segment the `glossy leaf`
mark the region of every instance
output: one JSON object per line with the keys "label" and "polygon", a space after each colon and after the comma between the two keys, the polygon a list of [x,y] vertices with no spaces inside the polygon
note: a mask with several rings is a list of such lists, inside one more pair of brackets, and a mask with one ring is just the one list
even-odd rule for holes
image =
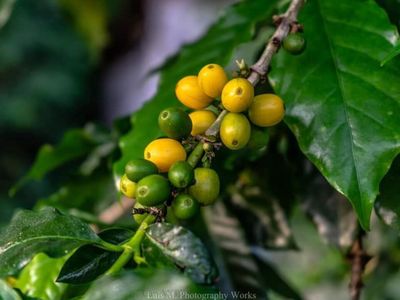
{"label": "glossy leaf", "polygon": [[0,279],[0,299],[3,300],[22,300],[22,299],[15,290],[8,285],[6,281]]}
{"label": "glossy leaf", "polygon": [[213,261],[201,240],[192,233],[183,227],[167,223],[158,223],[150,226],[146,231],[146,235],[142,244],[143,254],[147,262],[151,265],[159,265],[158,260],[167,262],[171,265],[175,265],[196,282],[210,284],[214,282],[218,273]]}
{"label": "glossy leaf", "polygon": [[[57,282],[61,282],[75,284],[80,284],[89,282],[94,280],[108,270],[119,257],[120,253],[116,252],[111,252],[93,245],[84,245],[74,252],[74,254],[66,261],[61,270],[57,279]],[[132,230],[122,229],[108,229],[98,234],[104,240],[111,243],[116,244],[120,243],[130,238],[133,234]]]}
{"label": "glossy leaf", "polygon": [[211,62],[226,65],[231,58],[233,50],[240,44],[251,40],[255,31],[255,26],[258,22],[268,20],[272,17],[276,0],[266,2],[262,0],[243,1],[229,8],[226,12],[209,30],[200,40],[190,45],[183,47],[178,56],[168,62],[162,69],[160,83],[157,94],[136,113],[132,117],[133,129],[120,140],[120,146],[122,153],[122,157],[114,166],[114,170],[117,175],[121,176],[125,165],[130,159],[142,157],[145,146],[152,140],[161,135],[160,131],[157,124],[157,118],[160,111],[166,107],[180,105],[174,94],[175,85],[181,77],[198,73],[202,66]]}
{"label": "glossy leaf", "polygon": [[144,268],[133,271],[129,271],[121,272],[114,276],[106,276],[96,281],[82,298],[84,300],[96,300],[111,299],[116,300],[139,299],[191,299],[196,298],[204,294],[210,299],[214,298],[212,294],[217,292],[213,289],[196,285],[185,276],[172,270]]}
{"label": "glossy leaf", "polygon": [[400,157],[397,157],[393,163],[389,171],[383,179],[380,185],[380,193],[375,203],[375,210],[384,223],[395,228],[395,229],[400,230],[400,167]]}
{"label": "glossy leaf", "polygon": [[30,261],[36,253],[43,252],[52,257],[59,257],[64,255],[73,249],[86,244],[101,243],[101,239],[91,230],[89,226],[78,219],[74,217],[63,215],[53,208],[47,208],[37,212],[23,210],[16,213],[8,226],[4,229],[0,235],[0,277],[17,273],[23,267]]}
{"label": "glossy leaf", "polygon": [[371,211],[378,192],[379,182],[388,170],[392,161],[400,151],[400,84],[400,63],[394,59],[381,68],[380,63],[393,47],[399,37],[395,27],[391,25],[384,11],[372,0],[363,0],[347,1],[316,0],[307,2],[300,15],[300,21],[304,24],[307,47],[303,54],[294,57],[282,50],[274,59],[270,79],[275,91],[284,99],[286,107],[285,121],[296,136],[301,149],[323,174],[332,186],[349,199],[355,209],[361,224],[365,229],[369,228]]}
{"label": "glossy leaf", "polygon": [[400,55],[400,43],[394,47],[387,55],[383,60],[381,63],[381,66],[385,65],[387,63],[391,60],[395,58],[396,56]]}
{"label": "glossy leaf", "polygon": [[61,298],[67,285],[55,282],[55,280],[63,265],[67,257],[52,258],[42,253],[36,255],[22,271],[19,276],[16,283],[16,288],[18,288],[27,296],[45,300],[57,300]]}

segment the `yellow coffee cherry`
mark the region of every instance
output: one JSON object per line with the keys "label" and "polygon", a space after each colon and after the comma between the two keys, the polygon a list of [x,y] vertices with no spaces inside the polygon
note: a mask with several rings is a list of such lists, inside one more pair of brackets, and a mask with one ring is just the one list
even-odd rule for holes
{"label": "yellow coffee cherry", "polygon": [[177,161],[186,160],[186,152],[183,146],[177,141],[173,139],[167,138],[161,138],[153,141],[147,145],[144,151],[144,158],[154,163],[157,167],[160,172],[167,172],[172,164],[173,164]]}
{"label": "yellow coffee cherry", "polygon": [[249,117],[252,123],[256,125],[261,127],[265,127],[272,126],[278,123],[283,119],[285,111],[284,106],[283,100],[278,96],[274,94],[262,94],[256,96],[252,104],[249,109]]}
{"label": "yellow coffee cherry", "polygon": [[129,179],[126,174],[124,174],[121,179],[120,182],[120,190],[126,197],[130,198],[134,198],[136,190],[136,183],[130,180]]}
{"label": "yellow coffee cherry", "polygon": [[192,128],[191,135],[193,136],[205,133],[206,130],[213,124],[217,117],[212,111],[206,110],[199,110],[193,112],[189,114],[189,116],[192,122]]}
{"label": "yellow coffee cherry", "polygon": [[178,100],[186,106],[192,109],[202,109],[208,106],[214,99],[205,94],[202,90],[199,85],[197,76],[187,76],[178,81],[176,86],[175,91]]}
{"label": "yellow coffee cherry", "polygon": [[220,65],[216,64],[208,64],[201,69],[198,75],[198,82],[200,87],[206,95],[211,96],[209,97],[215,98],[220,97],[222,90],[227,82],[228,82],[228,78],[224,70]]}
{"label": "yellow coffee cherry", "polygon": [[222,141],[225,146],[232,150],[237,150],[242,148],[246,146],[250,138],[251,132],[251,127],[250,123],[247,118],[247,117],[242,114],[238,113],[228,113],[224,118],[221,123],[220,132],[220,136]]}
{"label": "yellow coffee cherry", "polygon": [[243,78],[236,78],[229,81],[224,87],[222,93],[221,99],[222,103],[226,110],[236,113],[242,112],[248,109],[252,102],[254,97],[254,88],[248,80]]}

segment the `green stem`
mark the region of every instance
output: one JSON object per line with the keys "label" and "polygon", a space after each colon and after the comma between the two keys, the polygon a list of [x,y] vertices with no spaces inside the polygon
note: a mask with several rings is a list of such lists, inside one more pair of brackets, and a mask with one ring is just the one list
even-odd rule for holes
{"label": "green stem", "polygon": [[114,274],[120,271],[129,261],[133,257],[136,263],[140,264],[145,262],[144,258],[141,255],[141,251],[140,246],[145,234],[147,227],[155,221],[155,217],[149,214],[143,221],[135,233],[130,240],[121,246],[124,250],[120,256],[117,260],[106,273],[107,275]]}
{"label": "green stem", "polygon": [[124,250],[123,246],[117,245],[110,243],[109,243],[105,241],[101,241],[101,243],[99,245],[100,247],[110,251],[117,252],[122,252]]}
{"label": "green stem", "polygon": [[132,249],[129,247],[123,246],[124,250],[120,256],[117,260],[106,273],[107,275],[111,275],[116,273],[122,269],[128,262],[132,257],[133,253]]}
{"label": "green stem", "polygon": [[203,142],[199,142],[191,153],[187,159],[187,162],[194,168],[198,163],[202,157],[204,152],[203,146]]}

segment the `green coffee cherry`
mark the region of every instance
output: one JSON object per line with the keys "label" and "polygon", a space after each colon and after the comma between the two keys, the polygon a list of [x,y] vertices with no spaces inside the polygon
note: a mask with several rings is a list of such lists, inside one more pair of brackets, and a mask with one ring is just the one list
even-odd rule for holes
{"label": "green coffee cherry", "polygon": [[219,194],[220,188],[220,184],[219,177],[216,171],[212,169],[208,168],[197,168],[194,170],[195,178],[195,184],[189,187],[189,194],[195,198],[201,205],[209,205],[214,203],[217,199]]}
{"label": "green coffee cherry", "polygon": [[125,169],[126,176],[132,181],[137,182],[143,178],[149,175],[156,174],[158,173],[158,169],[156,165],[155,164],[148,160],[142,159],[133,159],[126,164]]}
{"label": "green coffee cherry", "polygon": [[168,173],[168,177],[172,185],[178,188],[184,188],[188,186],[193,183],[194,179],[194,171],[192,167],[188,162],[184,161],[176,161],[170,168]]}
{"label": "green coffee cherry", "polygon": [[137,184],[129,179],[126,174],[124,174],[121,179],[120,182],[120,190],[122,194],[129,198],[134,198],[135,196],[136,188]]}
{"label": "green coffee cherry", "polygon": [[183,109],[176,107],[171,107],[173,108],[168,108],[164,110],[159,114],[158,123],[160,128],[168,137],[176,139],[183,138],[187,137],[191,133],[192,127],[192,122],[189,116]]}
{"label": "green coffee cherry", "polygon": [[290,53],[296,55],[302,53],[305,47],[305,40],[302,34],[298,32],[294,33],[292,33],[288,34],[286,38],[283,41],[283,48],[289,52]]}
{"label": "green coffee cherry", "polygon": [[199,210],[200,206],[198,202],[191,196],[186,194],[179,194],[174,200],[172,204],[172,209],[173,211],[175,216],[180,219],[188,219],[194,216]]}
{"label": "green coffee cherry", "polygon": [[147,207],[152,206],[156,206],[161,204],[169,198],[170,194],[170,188],[169,183],[167,179],[160,175],[149,175],[140,180],[137,184],[136,193],[136,200],[142,205]]}

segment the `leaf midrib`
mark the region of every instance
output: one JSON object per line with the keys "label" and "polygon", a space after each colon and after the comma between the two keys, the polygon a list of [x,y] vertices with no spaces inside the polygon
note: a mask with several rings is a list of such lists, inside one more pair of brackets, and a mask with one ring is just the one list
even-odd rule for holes
{"label": "leaf midrib", "polygon": [[27,239],[21,242],[11,244],[10,246],[3,249],[2,250],[0,246],[0,255],[1,255],[11,250],[11,249],[27,243],[33,241],[43,239],[43,240],[48,239],[57,239],[81,241],[88,242],[98,242],[94,240],[84,239],[80,239],[76,237],[67,237],[56,235],[51,235],[49,236],[41,236]]}
{"label": "leaf midrib", "polygon": [[[334,46],[329,36],[325,20],[323,16],[320,0],[316,0],[316,1],[322,22],[323,28],[328,45],[329,49],[335,69],[336,76],[339,87],[339,90],[343,104],[343,108],[345,116],[346,122],[348,124],[347,129],[349,133],[350,142],[351,148],[351,155],[355,172],[357,184],[357,190],[360,201],[359,202],[361,207],[363,207],[362,197],[360,189],[359,171],[357,167],[358,162],[354,154],[354,145],[353,141],[354,141],[353,133],[351,129],[351,125],[350,120],[347,109],[345,96],[343,92],[344,89],[341,77],[339,73],[338,63],[336,59]],[[364,224],[365,214],[364,209],[361,209],[360,214],[360,218]],[[355,201],[352,205],[356,205]]]}

